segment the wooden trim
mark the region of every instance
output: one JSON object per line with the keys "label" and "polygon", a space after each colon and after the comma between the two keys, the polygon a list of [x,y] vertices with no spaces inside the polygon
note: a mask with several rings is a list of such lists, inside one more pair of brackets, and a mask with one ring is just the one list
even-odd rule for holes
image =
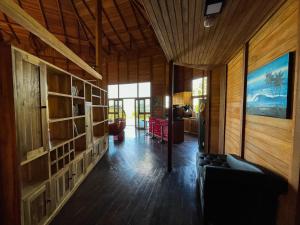
{"label": "wooden trim", "polygon": [[223,142],[222,151],[225,155],[225,151],[226,135],[226,128],[227,112],[226,114],[227,110],[227,92],[228,84],[227,86],[228,82],[228,64],[226,64],[225,73],[225,94],[224,92],[225,97],[224,110],[224,125],[223,138]]}
{"label": "wooden trim", "polygon": [[241,108],[242,106],[240,121],[241,119],[240,136],[240,152],[241,158],[244,158],[245,150],[245,135],[246,115],[246,104],[247,88],[247,84],[248,66],[249,46],[249,42],[246,42],[243,49],[243,71],[242,82],[243,86],[241,92],[242,97],[241,100]]}
{"label": "wooden trim", "polygon": [[226,65],[222,65],[224,66],[220,66],[222,72],[220,73],[219,78],[219,86],[220,90],[219,95],[219,132],[218,131],[219,136],[218,141],[219,141],[218,146],[218,153],[220,154],[224,154],[224,138],[225,120],[225,113],[226,95]]}
{"label": "wooden trim", "polygon": [[98,73],[83,60],[78,56],[70,49],[59,40],[43,26],[39,23],[19,6],[13,1],[9,0],[0,0],[0,10],[21,25],[30,32],[37,36],[47,44],[56,50],[64,56],[69,59],[74,63],[87,72],[91,75],[98,79],[102,79],[102,76]]}
{"label": "wooden trim", "polygon": [[206,113],[205,132],[205,152],[210,153],[210,133],[211,115],[211,109],[210,111],[211,103],[211,78],[212,74],[211,71],[209,71],[207,77],[207,93],[206,97],[207,101]]}
{"label": "wooden trim", "polygon": [[169,64],[169,100],[168,119],[168,172],[171,172],[172,170],[172,157],[173,139],[173,102],[174,76],[174,66],[173,61],[170,61]]}
{"label": "wooden trim", "polygon": [[[96,62],[96,68],[97,72],[101,74],[103,72],[102,67],[103,58],[102,38],[102,32],[103,28],[102,23],[102,13],[96,13],[96,19],[95,34],[95,38]],[[97,0],[96,3],[95,11],[98,12],[102,12],[102,0]],[[99,82],[99,86],[104,87],[103,80],[100,85],[100,83]]]}
{"label": "wooden trim", "polygon": [[12,64],[11,47],[0,42],[0,48],[1,54],[7,57],[0,57],[0,64],[3,65],[0,69],[0,118],[4,129],[0,129],[0,180],[0,201],[1,203],[0,208],[1,224],[6,225],[20,225],[21,223],[20,203],[21,193],[20,189],[19,161],[16,148],[16,134],[15,119],[14,94]]}

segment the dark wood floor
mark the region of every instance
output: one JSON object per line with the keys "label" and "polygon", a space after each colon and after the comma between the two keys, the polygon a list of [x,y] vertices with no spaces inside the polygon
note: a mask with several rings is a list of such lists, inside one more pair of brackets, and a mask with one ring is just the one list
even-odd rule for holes
{"label": "dark wood floor", "polygon": [[196,197],[197,195],[195,183],[196,176],[195,165],[195,156],[197,149],[197,139],[190,136],[185,137],[186,141],[179,145],[174,145],[173,161],[174,165],[172,173],[166,172],[167,144],[162,145],[147,137],[143,131],[137,131],[133,128],[127,128],[125,142],[118,144],[114,144],[110,139],[110,145],[109,150],[87,178],[53,221],[51,225],[126,225],[189,225],[200,224],[199,211],[199,203]]}

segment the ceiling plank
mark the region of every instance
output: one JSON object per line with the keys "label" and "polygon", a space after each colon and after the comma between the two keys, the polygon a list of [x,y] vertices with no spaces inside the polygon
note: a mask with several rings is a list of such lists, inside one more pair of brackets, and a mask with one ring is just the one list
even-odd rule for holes
{"label": "ceiling plank", "polygon": [[147,46],[149,46],[149,44],[148,39],[147,39],[143,29],[142,30],[141,25],[139,21],[138,20],[136,12],[131,0],[129,0],[131,10],[133,11],[133,14],[138,27],[138,29],[141,34],[141,37],[142,35],[144,41]]}
{"label": "ceiling plank", "polygon": [[114,7],[115,7],[117,11],[119,16],[120,16],[122,23],[125,29],[129,36],[130,41],[134,40],[134,38],[130,32],[127,25],[125,20],[117,3],[116,4],[116,0],[113,0]]}
{"label": "ceiling plank", "polygon": [[106,20],[107,20],[111,27],[118,39],[125,50],[128,50],[127,46],[125,44],[121,38],[118,32],[117,32],[110,19],[104,8],[103,7],[103,12],[105,16]]}
{"label": "ceiling plank", "polygon": [[14,2],[10,0],[0,0],[0,10],[21,25],[26,29],[37,36],[46,43],[67,58],[73,62],[81,68],[93,76],[98,79],[102,79],[102,76],[98,73],[70,49],[66,46],[51,33],[43,26],[40,24]]}
{"label": "ceiling plank", "polygon": [[150,22],[153,28],[161,46],[166,55],[168,60],[172,59],[175,63],[201,65],[224,64],[230,56],[240,48],[253,34],[264,21],[272,15],[272,11],[282,4],[285,0],[271,0],[267,1],[255,0],[250,1],[236,0],[226,1],[220,14],[214,16],[215,24],[209,28],[204,28],[204,14],[203,12],[205,0],[171,0],[167,1],[155,0],[131,0],[141,10],[140,2],[142,1],[144,10],[146,11]]}
{"label": "ceiling plank", "polygon": [[173,54],[171,50],[170,42],[167,41],[167,38],[165,38],[164,33],[156,17],[155,10],[153,9],[151,1],[147,0],[143,0],[143,3],[144,5],[149,18],[151,18],[150,23],[151,21],[152,27],[153,27],[160,44],[161,47],[162,45],[162,48],[168,61],[172,60]]}

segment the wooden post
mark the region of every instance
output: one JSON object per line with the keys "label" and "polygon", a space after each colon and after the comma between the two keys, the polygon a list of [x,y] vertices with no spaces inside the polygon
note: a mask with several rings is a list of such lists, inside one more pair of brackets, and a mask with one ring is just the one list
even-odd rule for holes
{"label": "wooden post", "polygon": [[172,156],[173,138],[173,98],[174,78],[174,68],[173,61],[170,61],[169,64],[169,93],[168,91],[169,97],[169,103],[168,122],[168,172],[171,172],[172,170]]}
{"label": "wooden post", "polygon": [[2,125],[0,132],[0,183],[0,210],[1,224],[6,225],[14,224],[19,225],[21,224],[20,208],[20,184],[18,163],[19,163],[16,147],[16,135],[15,118],[14,97],[12,65],[11,47],[0,42],[0,54],[7,57],[0,57],[0,108],[0,117]]}
{"label": "wooden post", "polygon": [[[102,63],[103,59],[102,44],[102,6],[102,0],[96,0],[96,9],[95,13],[96,17],[96,29],[95,33],[96,53],[96,69],[99,74],[102,74]],[[101,87],[104,88],[106,82],[103,76],[102,80],[103,79],[101,83]]]}
{"label": "wooden post", "polygon": [[249,44],[247,41],[244,46],[243,55],[243,76],[242,85],[243,83],[242,92],[242,100],[241,104],[242,108],[241,115],[241,121],[240,140],[240,149],[241,157],[244,158],[245,139],[245,134],[246,116],[246,106],[247,84],[248,66],[248,60]]}

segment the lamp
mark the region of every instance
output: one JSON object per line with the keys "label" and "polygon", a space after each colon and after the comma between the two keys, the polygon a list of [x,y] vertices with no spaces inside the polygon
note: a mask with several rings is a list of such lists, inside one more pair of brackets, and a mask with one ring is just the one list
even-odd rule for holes
{"label": "lamp", "polygon": [[216,14],[221,13],[224,3],[224,0],[206,0],[205,4],[204,13],[205,16],[210,16]]}

